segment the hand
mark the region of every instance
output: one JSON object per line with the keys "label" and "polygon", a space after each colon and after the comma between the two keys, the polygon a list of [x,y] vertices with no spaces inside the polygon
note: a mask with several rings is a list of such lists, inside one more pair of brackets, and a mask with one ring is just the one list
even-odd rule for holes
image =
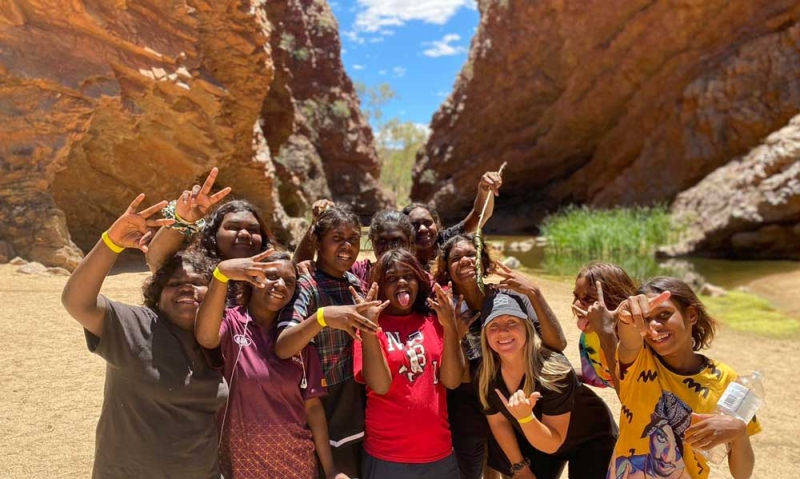
{"label": "hand", "polygon": [[658,332],[653,330],[646,321],[650,314],[651,309],[669,299],[670,295],[670,291],[665,291],[660,294],[651,298],[642,294],[630,297],[621,303],[616,310],[610,312],[620,323],[631,326],[637,330],[643,337],[649,333],[653,338],[657,336]]}
{"label": "hand", "polygon": [[541,397],[541,394],[537,392],[533,392],[529,397],[521,390],[516,391],[508,400],[505,397],[499,389],[495,389],[495,391],[500,398],[505,407],[506,407],[515,419],[519,420],[528,418],[532,413],[532,411],[538,401]]}
{"label": "hand", "polygon": [[502,185],[502,179],[501,174],[498,170],[498,172],[487,172],[483,174],[481,178],[479,183],[479,187],[480,191],[486,192],[490,190],[493,192],[494,196],[499,196],[499,190]]}
{"label": "hand", "polygon": [[299,262],[296,266],[299,277],[304,275],[311,276],[316,272],[316,266],[314,260],[307,260]]}
{"label": "hand", "polygon": [[464,301],[463,295],[459,295],[454,308],[457,316],[456,321],[457,336],[459,340],[463,339],[469,331],[471,325],[481,316],[481,312],[479,311],[473,314],[469,309],[462,310],[463,301]]}
{"label": "hand", "polygon": [[321,199],[314,202],[312,206],[312,224],[315,224],[317,219],[322,212],[331,207],[335,206],[333,202],[327,199]]}
{"label": "hand", "polygon": [[355,340],[360,340],[356,335],[356,331],[361,331],[362,334],[376,334],[379,330],[378,325],[363,315],[370,309],[381,305],[381,301],[375,301],[367,302],[365,301],[359,304],[342,306],[326,306],[324,310],[324,318],[327,325],[332,328],[341,330],[346,332]]}
{"label": "hand", "polygon": [[692,413],[692,425],[685,431],[684,443],[698,449],[709,450],[720,444],[730,443],[743,438],[747,437],[747,425],[742,421],[734,417],[720,414],[700,414]]}
{"label": "hand", "polygon": [[147,244],[154,234],[152,228],[156,228],[174,223],[174,220],[168,219],[148,219],[154,214],[159,211],[167,205],[167,201],[162,201],[138,213],[135,211],[145,198],[145,193],[140,193],[129,206],[125,213],[116,220],[108,230],[108,237],[115,244],[121,247],[130,248],[136,248],[145,253],[148,251]]}
{"label": "hand", "polygon": [[602,288],[602,283],[598,280],[596,284],[598,299],[585,311],[573,304],[572,308],[578,319],[578,328],[583,331],[588,333],[593,332],[613,332],[614,326],[614,317],[611,311],[607,309]]}
{"label": "hand", "polygon": [[258,288],[266,288],[268,279],[267,281],[264,271],[269,268],[275,266],[280,263],[265,263],[261,261],[275,252],[275,250],[271,248],[252,257],[231,259],[220,262],[217,267],[227,277],[232,280],[241,281],[245,281]]}
{"label": "hand", "polygon": [[176,206],[176,214],[189,223],[193,223],[205,217],[211,207],[228,195],[231,191],[230,187],[225,188],[213,195],[209,196],[210,193],[218,174],[218,168],[214,167],[210,172],[203,185],[194,185],[191,190],[187,190],[183,192],[177,201]]}
{"label": "hand", "polygon": [[452,283],[448,283],[448,289],[446,292],[438,283],[434,285],[434,294],[437,299],[427,298],[427,305],[436,312],[437,318],[442,327],[446,329],[450,328],[454,331],[457,331],[456,317],[456,313],[454,308],[452,292]]}
{"label": "hand", "polygon": [[511,290],[526,296],[536,295],[540,291],[538,286],[521,273],[512,270],[506,266],[499,262],[495,261],[492,265],[491,272],[500,276],[503,278],[498,284],[499,287]]}
{"label": "hand", "polygon": [[377,283],[373,282],[365,298],[362,298],[352,286],[349,287],[350,292],[357,305],[368,304],[373,304],[376,306],[371,306],[363,311],[363,315],[372,322],[377,324],[380,313],[388,306],[389,302],[388,300],[382,303],[376,300],[378,293],[378,287]]}

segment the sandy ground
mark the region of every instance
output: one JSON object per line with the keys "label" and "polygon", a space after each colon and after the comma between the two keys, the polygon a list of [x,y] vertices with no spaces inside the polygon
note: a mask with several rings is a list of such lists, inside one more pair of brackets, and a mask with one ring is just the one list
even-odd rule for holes
{"label": "sandy ground", "polygon": [[[3,372],[0,377],[0,429],[3,433],[0,442],[0,478],[90,478],[94,444],[94,432],[103,396],[104,362],[87,351],[80,326],[66,314],[60,303],[60,292],[67,278],[21,275],[10,265],[0,265],[0,335],[8,340],[5,347],[0,348],[0,362]],[[767,404],[760,414],[764,432],[753,439],[756,456],[755,478],[796,478],[795,465],[800,463],[800,381],[793,379],[793,372],[800,371],[800,356],[797,352],[798,338],[780,340],[759,338],[723,328],[710,352],[711,356],[726,362],[742,373],[758,368],[766,374],[768,391]],[[569,312],[572,283],[540,280],[539,284],[562,321],[570,343],[567,352],[574,365],[578,364],[577,340],[578,334]],[[114,299],[135,304],[141,301],[140,287],[147,274],[132,271],[130,267],[107,278],[103,293]],[[799,289],[800,277],[782,278],[779,286]],[[615,413],[620,405],[611,391],[601,391]],[[728,477],[728,474],[712,473],[715,478]]]}

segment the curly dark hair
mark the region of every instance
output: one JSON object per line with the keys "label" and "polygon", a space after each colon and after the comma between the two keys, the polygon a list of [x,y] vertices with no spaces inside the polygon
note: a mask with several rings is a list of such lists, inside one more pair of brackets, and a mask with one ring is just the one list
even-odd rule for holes
{"label": "curly dark hair", "polygon": [[406,235],[409,246],[413,248],[415,244],[415,231],[413,226],[409,219],[408,215],[394,209],[384,209],[373,216],[371,221],[368,236],[370,241],[374,247],[380,233],[391,227],[396,227]]}
{"label": "curly dark hair", "polygon": [[154,310],[158,310],[157,306],[162,292],[167,283],[177,270],[184,266],[190,266],[208,282],[210,282],[215,265],[214,261],[199,252],[179,251],[146,280],[142,288],[144,300],[144,305]]}
{"label": "curly dark hair", "polygon": [[715,319],[710,316],[705,307],[691,288],[685,282],[673,277],[656,277],[649,280],[639,288],[638,294],[659,294],[665,291],[670,291],[670,299],[678,308],[681,313],[685,317],[689,309],[693,309],[697,316],[697,321],[692,327],[693,350],[697,351],[709,347],[714,337],[717,323]]}
{"label": "curly dark hair", "polygon": [[245,200],[232,200],[222,205],[211,214],[205,226],[201,232],[195,243],[194,248],[200,251],[208,257],[219,260],[227,259],[229,258],[220,258],[216,240],[217,233],[226,215],[230,213],[249,212],[254,216],[259,224],[262,241],[260,251],[264,251],[275,243],[274,237],[263,218],[259,209],[249,202]]}
{"label": "curly dark hair", "polygon": [[415,209],[420,208],[425,210],[429,212],[433,220],[437,225],[441,225],[440,217],[436,209],[431,205],[418,202],[415,202],[410,204],[403,208],[402,213],[408,216]]}
{"label": "curly dark hair", "polygon": [[[434,277],[437,283],[443,286],[447,284],[451,279],[449,274],[448,267],[451,252],[455,245],[461,242],[466,242],[474,246],[475,237],[475,233],[462,233],[454,236],[447,240],[441,247],[437,256],[434,271]],[[482,274],[484,277],[488,275],[487,269],[493,263],[490,254],[482,237],[481,238],[481,247]]]}
{"label": "curly dark hair", "polygon": [[[246,306],[249,304],[253,290],[253,286],[249,283],[245,281],[236,281],[233,286],[234,296],[236,299],[236,303],[240,306]],[[292,256],[286,252],[280,251],[271,254],[260,261],[266,263],[280,261],[285,261],[292,262]],[[293,296],[287,304],[292,304],[297,291],[295,288]],[[295,273],[298,277],[297,271],[295,266]]]}
{"label": "curly dark hair", "polygon": [[328,231],[340,225],[348,225],[352,226],[360,231],[361,224],[359,218],[348,206],[341,204],[337,204],[332,207],[328,208],[319,215],[312,230],[312,234],[315,240],[319,243]]}
{"label": "curly dark hair", "polygon": [[386,300],[384,286],[386,274],[390,268],[396,265],[404,266],[412,271],[418,283],[418,292],[412,307],[413,311],[423,314],[429,314],[430,310],[427,304],[427,300],[431,295],[432,289],[427,275],[417,259],[412,253],[404,249],[393,249],[388,251],[378,259],[371,272],[371,282],[377,283],[379,287],[378,296],[379,300]]}

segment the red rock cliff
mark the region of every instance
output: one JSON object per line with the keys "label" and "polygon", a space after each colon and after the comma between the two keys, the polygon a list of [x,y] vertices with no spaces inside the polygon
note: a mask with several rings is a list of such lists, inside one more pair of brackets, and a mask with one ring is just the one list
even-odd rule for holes
{"label": "red rock cliff", "polygon": [[508,160],[503,191],[489,228],[506,231],[532,231],[544,214],[568,203],[586,203],[601,206],[668,201],[735,157],[744,154],[800,111],[800,3],[793,0],[702,0],[682,1],[622,0],[566,1],[480,0],[481,21],[465,65],[450,96],[433,118],[431,138],[415,167],[412,197],[433,201],[450,217],[457,218],[470,208],[478,177]]}
{"label": "red rock cliff", "polygon": [[[85,250],[141,190],[153,201],[173,198],[194,179],[202,179],[213,165],[222,169],[217,184],[233,186],[235,195],[252,200],[263,209],[281,239],[287,239],[287,216],[279,200],[277,175],[271,152],[281,152],[288,139],[274,136],[273,116],[296,116],[292,91],[312,90],[319,80],[289,74],[296,65],[279,64],[281,83],[275,91],[288,88],[289,105],[284,107],[269,96],[277,59],[284,57],[271,46],[288,31],[281,22],[279,3],[298,15],[310,4],[327,7],[324,2],[247,0],[184,1],[144,0],[5,0],[0,2],[0,240],[9,241],[19,255],[51,265],[73,268],[81,256],[76,244]],[[388,201],[373,179],[379,173],[370,135],[352,97],[352,87],[342,71],[337,41],[314,54],[325,56],[325,67],[333,70],[324,84],[327,91],[343,90],[334,100],[347,97],[348,123],[329,120],[335,106],[318,114],[333,125],[321,132],[291,125],[291,133],[326,151],[319,191],[328,192],[328,183],[344,178],[363,187],[350,191],[344,179],[333,189],[334,198],[352,202],[363,210],[377,209]],[[284,161],[302,164],[307,160],[287,149]],[[299,185],[284,187],[289,197],[303,190]],[[336,142],[345,136],[350,141],[345,147]]]}

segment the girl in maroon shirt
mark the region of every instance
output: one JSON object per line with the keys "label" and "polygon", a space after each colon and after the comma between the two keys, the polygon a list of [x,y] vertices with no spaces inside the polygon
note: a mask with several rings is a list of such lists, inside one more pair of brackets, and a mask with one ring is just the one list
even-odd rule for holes
{"label": "girl in maroon shirt", "polygon": [[[251,258],[231,259],[219,263],[208,292],[197,315],[195,334],[199,343],[210,351],[219,348],[222,358],[224,375],[231,389],[229,400],[221,415],[221,464],[225,478],[283,478],[312,479],[317,477],[315,449],[327,477],[341,479],[348,477],[335,471],[329,443],[327,423],[320,397],[327,393],[318,355],[311,344],[297,355],[284,361],[274,353],[277,336],[276,321],[279,312],[294,295],[297,277],[290,255],[269,250]],[[229,279],[241,281],[240,306],[225,309]]]}

